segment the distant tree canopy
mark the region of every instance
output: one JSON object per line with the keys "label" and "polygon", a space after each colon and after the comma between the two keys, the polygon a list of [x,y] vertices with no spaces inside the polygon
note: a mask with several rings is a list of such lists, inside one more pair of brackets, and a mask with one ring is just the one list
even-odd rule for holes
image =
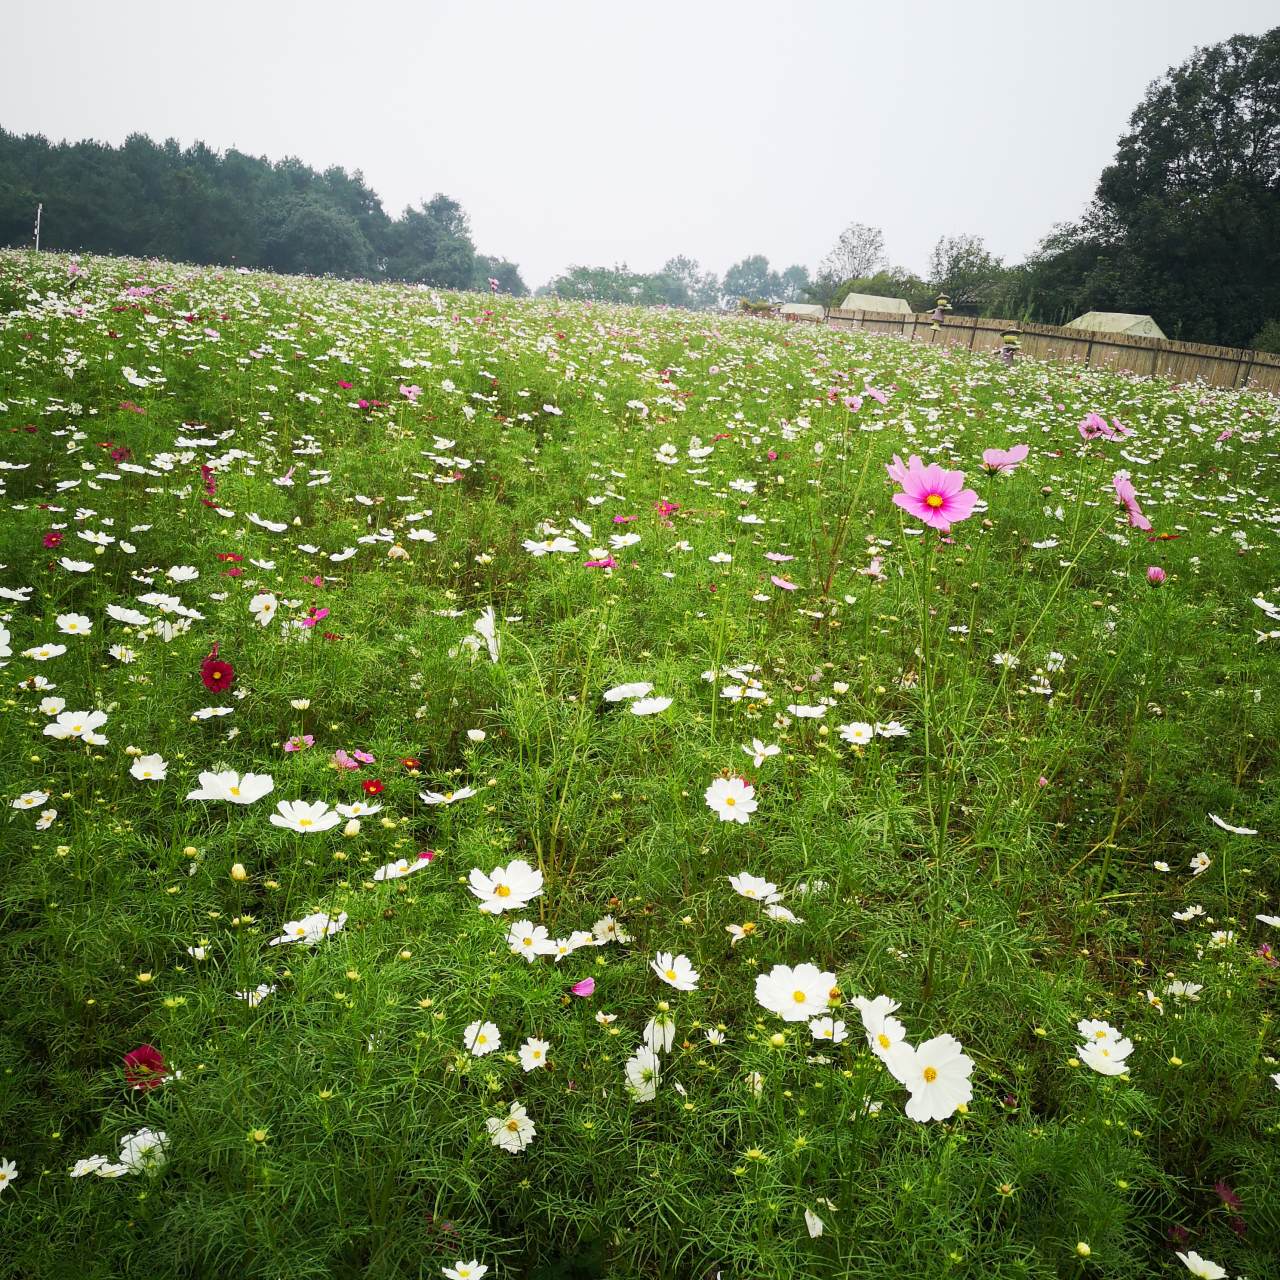
{"label": "distant tree canopy", "polygon": [[118,148],[94,142],[51,144],[40,135],[16,135],[0,130],[0,244],[29,243],[37,202],[46,206],[41,247],[160,257],[199,263],[224,263],[292,272],[409,280],[442,287],[487,289],[491,275],[506,293],[527,293],[515,264],[477,254],[465,215],[458,203],[440,194],[392,220],[361,174],[334,167],[320,173],[293,157],[274,163],[233,150],[220,154],[198,142],[184,150],[173,139],[161,144],[135,133]]}
{"label": "distant tree canopy", "polygon": [[1054,228],[1021,271],[1012,294],[1032,317],[1052,322],[1092,309],[1151,313],[1171,337],[1236,346],[1246,345],[1272,320],[1280,320],[1280,27],[1260,36],[1238,36],[1195,53],[1152,85],[1130,119],[1130,131],[1120,139],[1114,162],[1102,172],[1093,203],[1079,223]]}
{"label": "distant tree canopy", "polygon": [[682,255],[668,260],[660,272],[649,274],[633,272],[625,263],[611,268],[573,266],[539,290],[540,294],[578,300],[643,305],[666,305],[691,309],[716,309],[721,303],[721,285],[714,273],[703,272],[697,261]]}
{"label": "distant tree canopy", "polygon": [[748,257],[732,265],[725,273],[722,291],[727,298],[784,302],[799,301],[805,299],[810,282],[807,268],[801,265],[792,265],[780,273],[771,270],[767,257],[757,254]]}

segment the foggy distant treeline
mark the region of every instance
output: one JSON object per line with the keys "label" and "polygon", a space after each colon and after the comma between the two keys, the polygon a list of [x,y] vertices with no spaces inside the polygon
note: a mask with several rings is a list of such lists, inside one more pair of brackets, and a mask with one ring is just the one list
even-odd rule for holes
{"label": "foggy distant treeline", "polygon": [[275,163],[233,150],[220,154],[199,141],[184,150],[173,139],[161,144],[134,133],[119,148],[91,141],[52,144],[40,135],[20,136],[0,130],[0,244],[29,244],[37,202],[45,205],[42,248],[160,257],[196,263],[223,263],[281,271],[408,280],[443,287],[484,289],[492,276],[508,294],[528,292],[514,263],[477,253],[462,206],[440,194],[393,219],[359,173],[333,167],[320,173],[292,157]]}
{"label": "foggy distant treeline", "polygon": [[[623,266],[572,266],[540,291],[566,298],[712,309],[744,299],[839,304],[849,291],[904,298],[919,312],[944,291],[957,311],[1056,324],[1089,310],[1149,313],[1171,338],[1280,351],[1280,27],[1260,36],[1238,36],[1195,53],[1149,87],[1081,219],[1054,227],[1024,263],[1005,264],[975,234],[943,235],[934,247],[926,277],[889,263],[882,230],[852,221],[812,276],[803,264],[775,271],[763,254],[748,255],[719,277],[685,255],[672,257],[659,272],[640,273]],[[462,207],[442,194],[392,219],[358,171],[315,171],[294,158],[279,162],[132,135],[119,149],[93,142],[51,145],[43,137],[0,133],[0,244],[29,243],[36,203],[45,202],[44,246],[303,272],[409,280],[445,287],[484,289],[494,276],[505,293],[527,292],[515,264],[477,254]],[[823,191],[818,174],[814,193],[796,199],[795,218],[811,219]]]}

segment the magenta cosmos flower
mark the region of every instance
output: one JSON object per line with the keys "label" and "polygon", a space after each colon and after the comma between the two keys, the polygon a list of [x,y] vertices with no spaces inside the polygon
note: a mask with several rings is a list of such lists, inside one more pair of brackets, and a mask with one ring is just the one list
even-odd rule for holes
{"label": "magenta cosmos flower", "polygon": [[902,485],[902,491],[893,495],[893,501],[915,518],[945,534],[953,523],[966,518],[971,514],[978,497],[976,491],[964,489],[965,472],[950,471],[937,464],[924,465],[918,456],[912,455],[905,469],[896,457],[889,474]]}

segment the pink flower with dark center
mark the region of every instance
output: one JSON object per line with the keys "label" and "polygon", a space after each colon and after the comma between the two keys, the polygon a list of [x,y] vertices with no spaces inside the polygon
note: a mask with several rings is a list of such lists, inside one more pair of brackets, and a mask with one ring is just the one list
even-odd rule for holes
{"label": "pink flower with dark center", "polygon": [[[937,464],[923,465],[918,457],[913,455],[901,479],[902,491],[893,495],[893,501],[915,518],[944,533],[948,532],[952,523],[969,517],[978,499],[977,492],[963,488],[965,476],[963,471],[950,471]],[[902,465],[895,457],[895,464]]]}
{"label": "pink flower with dark center", "polygon": [[988,449],[983,452],[982,459],[984,468],[992,473],[1004,472],[1011,473],[1028,455],[1030,447],[1025,444],[1020,444],[1008,449]]}
{"label": "pink flower with dark center", "polygon": [[1136,491],[1131,481],[1124,472],[1117,472],[1113,477],[1113,484],[1118,502],[1126,508],[1130,526],[1146,532],[1150,531],[1153,526],[1142,512],[1136,497]]}

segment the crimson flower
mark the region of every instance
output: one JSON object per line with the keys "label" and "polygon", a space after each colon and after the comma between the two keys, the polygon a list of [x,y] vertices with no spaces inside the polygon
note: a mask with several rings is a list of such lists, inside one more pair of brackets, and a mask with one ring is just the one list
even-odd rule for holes
{"label": "crimson flower", "polygon": [[64,535],[60,532],[54,531],[45,534],[43,538],[43,546],[47,549],[55,549],[61,545]]}
{"label": "crimson flower", "polygon": [[380,779],[365,779],[362,783],[362,788],[365,794],[371,796],[380,794],[384,789],[384,785]]}
{"label": "crimson flower", "polygon": [[126,1082],[134,1089],[149,1090],[156,1087],[162,1083],[166,1073],[165,1062],[162,1054],[150,1044],[143,1044],[124,1055],[123,1062]]}
{"label": "crimson flower", "polygon": [[233,667],[228,663],[216,658],[216,645],[214,652],[201,664],[201,678],[206,688],[214,692],[221,692],[229,688],[234,683],[235,673]]}

